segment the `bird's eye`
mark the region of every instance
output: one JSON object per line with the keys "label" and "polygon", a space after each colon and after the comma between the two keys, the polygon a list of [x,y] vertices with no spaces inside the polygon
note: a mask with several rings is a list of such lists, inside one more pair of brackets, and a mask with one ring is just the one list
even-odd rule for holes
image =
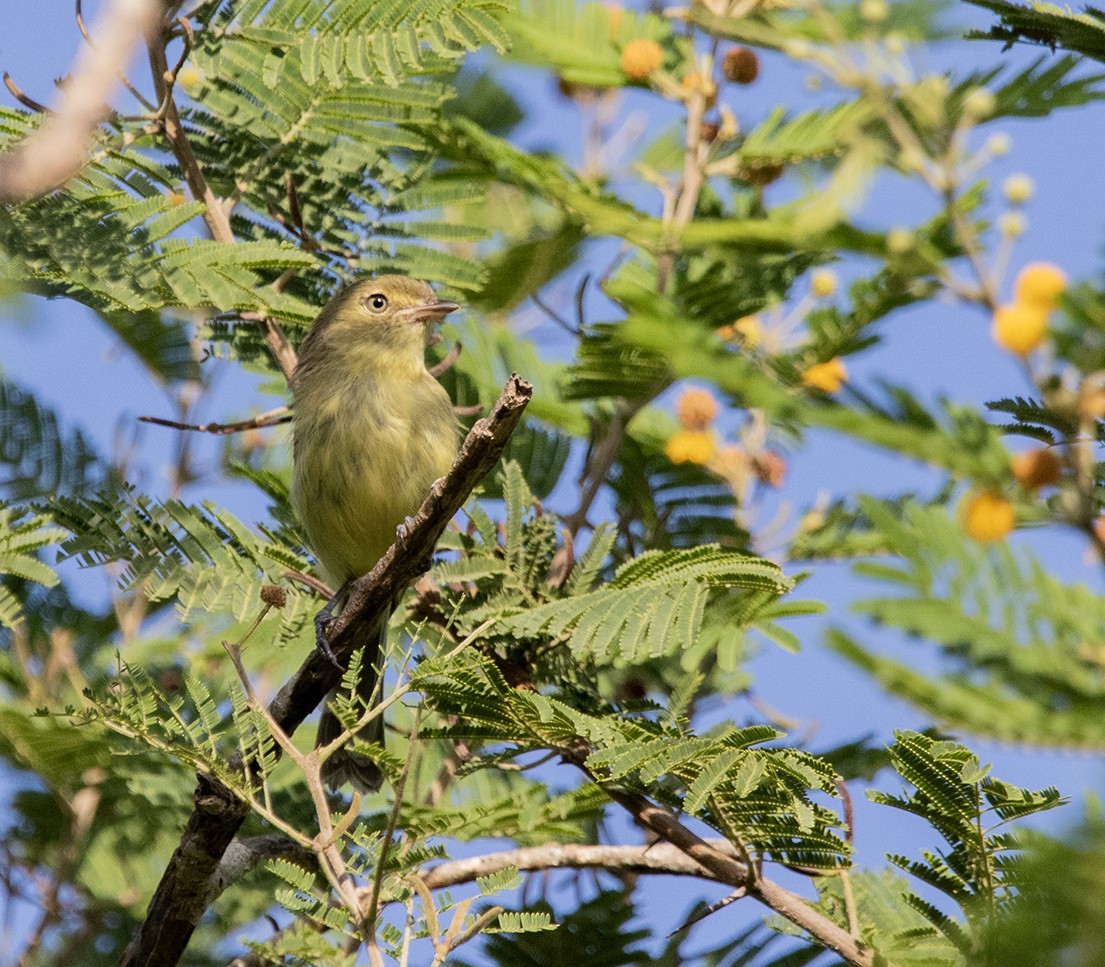
{"label": "bird's eye", "polygon": [[368,297],[365,301],[366,306],[373,312],[379,313],[385,310],[388,305],[388,301],[387,297],[380,293],[374,293]]}

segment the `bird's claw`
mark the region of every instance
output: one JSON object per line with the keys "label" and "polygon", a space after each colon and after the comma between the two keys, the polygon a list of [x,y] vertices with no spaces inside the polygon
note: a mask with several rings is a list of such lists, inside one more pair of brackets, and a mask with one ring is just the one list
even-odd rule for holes
{"label": "bird's claw", "polygon": [[405,540],[409,535],[415,523],[415,518],[411,516],[407,516],[396,528],[396,537],[398,541]]}
{"label": "bird's claw", "polygon": [[316,614],[314,621],[316,640],[316,648],[327,660],[337,668],[344,671],[332,649],[327,628],[332,619],[332,612],[336,596]]}

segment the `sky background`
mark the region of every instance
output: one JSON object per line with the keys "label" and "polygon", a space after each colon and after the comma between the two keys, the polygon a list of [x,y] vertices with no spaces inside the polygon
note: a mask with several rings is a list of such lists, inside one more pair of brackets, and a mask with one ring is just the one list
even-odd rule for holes
{"label": "sky background", "polygon": [[[72,303],[28,299],[0,304],[0,371],[83,428],[106,455],[132,447],[143,487],[165,492],[164,474],[175,445],[172,431],[136,424],[137,414],[174,415],[166,393],[133,360],[92,313]],[[998,130],[1012,137],[1012,152],[988,168],[993,185],[1014,173],[1027,173],[1035,182],[1035,195],[1026,210],[1029,228],[1015,250],[1013,268],[1035,260],[1055,261],[1075,280],[1101,274],[1105,183],[1101,170],[1105,140],[1105,104],[1095,103],[1040,119],[987,124],[978,140]],[[821,646],[821,635],[828,623],[842,623],[867,644],[876,639],[848,615],[848,604],[869,590],[842,565],[822,565],[801,588],[801,596],[830,602],[830,617],[798,619],[789,625],[803,640],[803,652],[793,656],[768,645],[752,665],[759,697],[814,731],[811,748],[826,748],[873,732],[888,739],[892,728],[925,727],[927,720],[910,707],[888,698],[870,681]],[[929,303],[894,313],[880,345],[848,361],[853,380],[862,386],[878,374],[932,401],[941,395],[972,404],[1029,391],[1019,367],[989,339],[989,322],[979,311],[950,304]],[[787,479],[777,501],[803,507],[819,494],[932,492],[939,475],[828,433],[813,432],[801,449],[790,451]],[[0,65],[30,96],[52,102],[52,79],[66,73],[80,41],[69,0],[39,0],[33,5],[0,1]],[[1084,754],[1046,753],[970,738],[966,741],[1001,779],[1036,787],[1054,784],[1073,798],[1073,806],[1040,817],[1039,824],[1053,831],[1077,821],[1084,793],[1103,790],[1101,759]],[[553,147],[574,162],[582,158],[578,109],[557,94],[550,77],[513,65],[498,75],[527,111],[514,137],[527,147]],[[746,130],[780,102],[798,111],[825,102],[828,95],[807,90],[803,73],[767,54],[758,84],[725,93]],[[888,849],[908,853],[936,844],[934,835],[911,817],[869,804],[856,795],[858,862],[878,867]],[[256,381],[231,362],[205,362],[213,386],[196,418],[227,421],[278,405],[283,400],[258,394]],[[875,229],[917,223],[936,210],[933,200],[916,184],[888,175],[877,180],[860,209],[860,221]],[[1101,589],[1100,571],[1081,538],[1052,529],[1013,535],[1014,546],[1034,548],[1054,574]],[[922,66],[961,74],[1001,63],[1022,67],[1045,52],[1018,48],[1003,55],[998,44],[954,40],[928,49]],[[214,499],[248,521],[264,517],[264,501],[245,483],[202,480],[184,493],[191,500]],[[619,109],[655,130],[666,110],[657,97],[635,91]],[[554,352],[562,345],[558,331],[531,307],[515,320]],[[931,653],[921,646],[883,637],[879,646],[922,667],[932,667]],[[944,21],[950,26],[987,26],[988,15],[967,6],[953,6]],[[83,593],[102,599],[107,579],[100,571],[81,577]],[[218,439],[197,440],[199,463],[217,467]],[[710,714],[743,720],[755,714],[745,701]],[[550,290],[552,301],[575,288],[570,277]],[[863,266],[846,260],[837,269],[844,279]],[[88,3],[85,18],[94,23],[98,3]],[[717,926],[722,936],[736,929],[731,920]],[[602,319],[603,303],[595,300],[588,306]],[[882,776],[880,786],[894,788],[893,777]],[[668,891],[662,903],[681,895]]]}

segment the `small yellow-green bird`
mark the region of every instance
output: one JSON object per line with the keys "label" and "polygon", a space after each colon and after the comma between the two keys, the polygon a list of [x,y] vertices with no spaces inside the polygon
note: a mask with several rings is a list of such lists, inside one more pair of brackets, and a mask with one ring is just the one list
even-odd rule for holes
{"label": "small yellow-green bird", "polygon": [[[446,474],[457,452],[458,426],[448,394],[424,365],[429,326],[460,306],[438,298],[427,283],[389,274],[359,282],[338,293],[323,309],[303,342],[293,380],[294,408],[294,475],[291,500],[326,579],[337,589],[331,606],[344,604],[346,585],[371,570],[395,540],[396,528],[418,509],[436,479]],[[323,765],[322,778],[333,790],[348,782],[364,793],[377,790],[383,775],[372,759],[342,748]],[[387,619],[364,645],[363,674],[357,691],[367,704],[376,691],[387,628]],[[327,706],[320,721],[316,745],[328,744],[343,731]],[[367,742],[382,742],[383,717],[374,718],[358,735]]]}

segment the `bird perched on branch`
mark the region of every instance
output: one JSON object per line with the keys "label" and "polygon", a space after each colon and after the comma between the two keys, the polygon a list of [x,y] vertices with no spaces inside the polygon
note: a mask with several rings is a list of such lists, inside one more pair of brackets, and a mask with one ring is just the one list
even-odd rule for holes
{"label": "bird perched on branch", "polygon": [[[291,500],[326,579],[338,590],[316,621],[321,649],[329,651],[324,626],[335,608],[343,606],[350,582],[371,570],[395,540],[396,528],[417,511],[436,479],[446,474],[457,452],[457,424],[449,396],[424,365],[429,326],[460,306],[437,298],[428,284],[392,274],[363,281],[340,292],[323,308],[303,342],[293,380],[294,406],[294,474]],[[382,784],[382,772],[370,758],[342,747],[323,763],[322,778],[331,789],[348,782],[363,792],[375,791]],[[387,632],[387,617],[362,644],[364,654],[357,694],[367,706],[374,700]],[[344,730],[328,705],[320,720],[316,745],[328,744]],[[357,736],[367,742],[382,742],[383,722],[378,715]]]}

